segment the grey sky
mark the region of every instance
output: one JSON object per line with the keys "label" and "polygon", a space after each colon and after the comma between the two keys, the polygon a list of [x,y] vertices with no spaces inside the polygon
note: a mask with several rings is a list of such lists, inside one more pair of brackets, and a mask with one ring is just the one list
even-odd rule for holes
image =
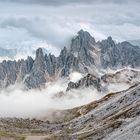
{"label": "grey sky", "polygon": [[105,38],[108,36],[112,36],[116,40],[120,41],[125,40],[131,40],[140,38],[140,0],[48,0],[5,0],[0,0],[0,47],[6,47],[8,48],[21,46],[26,47],[32,46],[37,43],[44,42],[56,48],[61,48],[68,45],[71,39],[76,33],[76,32],[82,28],[90,32],[94,36],[96,40],[100,40]]}
{"label": "grey sky", "polygon": [[[54,6],[59,5],[65,5],[74,3],[81,4],[98,4],[105,3],[103,4],[113,3],[117,4],[126,3],[124,4],[129,3],[139,3],[140,1],[138,0],[5,0],[7,2],[14,2],[19,3],[23,3],[27,4],[25,3],[32,4],[41,4],[52,5],[56,5]],[[4,0],[2,0],[0,0],[2,1]]]}

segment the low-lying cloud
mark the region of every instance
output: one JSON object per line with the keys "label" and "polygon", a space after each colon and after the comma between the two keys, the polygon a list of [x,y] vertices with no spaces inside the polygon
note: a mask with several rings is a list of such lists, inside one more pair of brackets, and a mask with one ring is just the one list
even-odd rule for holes
{"label": "low-lying cloud", "polygon": [[66,92],[65,92],[69,81],[77,82],[77,81],[83,77],[83,75],[77,72],[72,72],[74,73],[71,73],[69,78],[63,79],[59,79],[58,81],[46,83],[46,87],[44,89],[40,90],[38,89],[24,90],[24,86],[21,84],[16,84],[8,87],[8,88],[0,90],[0,117],[8,117],[29,118],[47,118],[48,114],[48,118],[51,113],[51,112],[59,110],[69,109],[86,104],[95,100],[97,100],[104,96],[106,94],[110,92],[116,92],[128,89],[130,86],[129,84],[121,83],[112,83],[108,84],[102,83],[103,88],[106,89],[101,92],[98,92],[95,88],[91,87],[87,88],[82,88],[77,90],[73,90]]}
{"label": "low-lying cloud", "polygon": [[[92,89],[86,89],[74,91],[74,90],[71,92],[65,93],[66,86],[65,82],[60,81],[56,83],[49,83],[47,84],[45,89],[39,90],[34,90],[24,91],[20,85],[15,85],[3,90],[1,90],[0,95],[0,117],[17,117],[28,118],[32,118],[40,116],[44,114],[47,116],[47,112],[53,111],[56,110],[61,110],[76,107],[90,102],[91,101],[96,100],[102,97],[103,95]],[[59,95],[58,93],[63,91],[64,92],[63,96]]]}

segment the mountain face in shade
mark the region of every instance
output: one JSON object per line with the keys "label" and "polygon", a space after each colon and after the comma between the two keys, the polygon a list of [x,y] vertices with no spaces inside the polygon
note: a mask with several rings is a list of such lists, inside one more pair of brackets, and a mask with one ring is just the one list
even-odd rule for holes
{"label": "mountain face in shade", "polygon": [[94,47],[96,43],[94,38],[87,32],[85,30],[85,32],[82,30],[81,29],[78,33],[78,36],[72,40],[71,47],[70,49],[71,53],[75,55],[83,64],[87,65],[91,66],[89,65],[94,65],[95,63],[94,57],[92,55],[92,51],[93,53],[95,48]]}
{"label": "mountain face in shade", "polygon": [[41,85],[42,86],[46,83],[46,79],[45,77],[46,73],[45,75],[46,70],[46,66],[45,59],[43,52],[41,48],[39,48],[36,52],[36,57],[31,70],[29,76],[27,76],[24,82],[27,87],[30,88],[37,88]]}
{"label": "mountain face in shade", "polygon": [[41,48],[37,49],[36,52],[36,57],[34,61],[31,57],[29,57],[25,60],[13,61],[3,61],[0,65],[0,87],[3,88],[8,86],[17,82],[19,83],[22,82],[28,88],[40,88],[45,86],[45,83],[60,77],[67,77],[73,71],[75,71],[83,73],[92,73],[97,74],[95,73],[98,69],[99,72],[101,68],[110,68],[130,66],[134,68],[140,66],[140,48],[136,46],[134,46],[128,42],[124,42],[116,44],[112,39],[113,38],[109,37],[107,39],[100,42],[96,42],[94,38],[87,32],[82,30],[80,30],[75,38],[73,38],[71,42],[71,46],[68,48],[64,47],[61,51],[59,56],[57,57],[51,54],[43,54],[43,52]]}
{"label": "mountain face in shade", "polygon": [[111,37],[107,37],[109,38],[106,40],[101,41],[99,44],[99,46],[101,50],[101,64],[103,68],[107,68],[108,67],[112,68],[113,67],[117,67],[130,66],[134,68],[135,67],[140,66],[140,48],[138,46],[134,46],[128,42],[125,41],[125,42],[120,43],[116,44],[112,39]]}
{"label": "mountain face in shade", "polygon": [[74,89],[76,89],[88,87],[92,87],[92,86],[96,89],[98,90],[96,91],[101,91],[101,82],[100,78],[90,74],[88,74],[83,78],[81,78],[78,82],[74,83],[75,82],[69,82],[67,89],[67,91]]}

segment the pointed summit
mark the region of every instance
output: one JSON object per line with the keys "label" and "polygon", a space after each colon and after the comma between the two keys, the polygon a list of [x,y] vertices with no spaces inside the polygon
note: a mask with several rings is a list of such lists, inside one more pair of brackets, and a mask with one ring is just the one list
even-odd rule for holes
{"label": "pointed summit", "polygon": [[90,34],[88,31],[84,31],[82,28],[79,32],[78,30],[78,33],[77,33],[79,37],[88,41],[88,40],[92,38],[92,39],[95,43],[95,40]]}
{"label": "pointed summit", "polygon": [[79,34],[85,32],[83,29],[80,29],[78,32]]}
{"label": "pointed summit", "polygon": [[43,51],[42,48],[38,48],[36,51],[36,58],[41,58],[43,56],[44,57]]}
{"label": "pointed summit", "polygon": [[87,65],[89,66],[90,64],[94,64],[94,57],[92,57],[95,49],[96,47],[96,42],[94,38],[89,34],[90,33],[81,29],[78,33],[78,35],[73,39],[72,40],[71,46],[71,50],[70,50],[73,55],[74,53],[74,56],[78,57],[78,59],[82,61],[82,63]]}
{"label": "pointed summit", "polygon": [[90,34],[88,32],[83,30],[84,29],[82,29],[78,31],[78,35]]}
{"label": "pointed summit", "polygon": [[109,41],[113,41],[112,37],[110,36],[106,39]]}
{"label": "pointed summit", "polygon": [[90,32],[84,31],[82,28],[78,33],[78,35],[74,38],[72,40],[71,47],[71,51],[76,52],[80,52],[78,51],[85,48],[86,49],[92,49],[93,45],[95,45],[96,41],[95,40],[89,33]]}
{"label": "pointed summit", "polygon": [[36,51],[36,57],[31,70],[30,73],[30,75],[26,78],[24,82],[25,84],[29,89],[34,88],[40,88],[40,87],[45,85],[46,81],[45,75],[46,67],[45,56],[44,56],[42,48],[38,48]]}

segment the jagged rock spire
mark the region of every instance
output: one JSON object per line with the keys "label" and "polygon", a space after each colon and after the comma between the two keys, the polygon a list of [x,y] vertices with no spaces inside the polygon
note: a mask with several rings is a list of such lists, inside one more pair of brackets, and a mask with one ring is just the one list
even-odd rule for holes
{"label": "jagged rock spire", "polygon": [[43,51],[42,48],[38,48],[36,51],[36,58],[40,58],[44,57]]}
{"label": "jagged rock spire", "polygon": [[34,60],[33,66],[30,72],[30,75],[25,79],[25,83],[28,88],[40,88],[40,87],[45,85],[46,81],[46,66],[45,57],[41,48],[40,48],[36,50],[36,55],[35,62]]}
{"label": "jagged rock spire", "polygon": [[84,49],[84,48],[88,49],[92,49],[92,45],[93,45],[97,42],[95,40],[88,32],[81,29],[78,33],[78,35],[74,38],[72,40],[71,47],[71,51],[75,52],[75,51],[79,52],[80,49]]}

